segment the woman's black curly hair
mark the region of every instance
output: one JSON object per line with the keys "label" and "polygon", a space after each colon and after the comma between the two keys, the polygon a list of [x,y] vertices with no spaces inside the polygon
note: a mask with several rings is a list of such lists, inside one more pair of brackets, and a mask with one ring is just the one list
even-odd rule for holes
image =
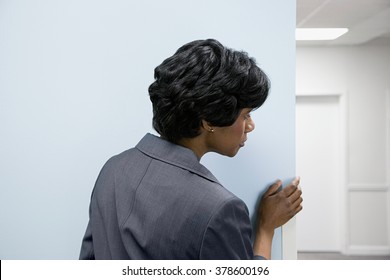
{"label": "woman's black curly hair", "polygon": [[243,108],[251,108],[255,109],[261,106],[267,98],[270,86],[270,82],[267,76],[256,64],[255,60],[243,52],[236,51],[225,47],[214,39],[192,41],[179,48],[175,54],[163,61],[161,65],[155,68],[155,81],[149,86],[149,93],[153,108],[153,127],[162,137],[176,144],[181,138],[193,138],[200,134],[201,121],[205,120],[214,126],[228,126],[233,124]]}

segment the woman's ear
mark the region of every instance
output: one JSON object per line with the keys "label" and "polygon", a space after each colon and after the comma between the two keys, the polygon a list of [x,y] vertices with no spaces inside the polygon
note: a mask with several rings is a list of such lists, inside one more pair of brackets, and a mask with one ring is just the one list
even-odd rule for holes
{"label": "woman's ear", "polygon": [[208,122],[207,122],[204,120],[201,121],[201,126],[202,128],[207,130],[207,129],[209,126]]}
{"label": "woman's ear", "polygon": [[206,131],[209,132],[214,132],[214,127],[208,122],[204,120],[202,120],[201,124],[201,128]]}

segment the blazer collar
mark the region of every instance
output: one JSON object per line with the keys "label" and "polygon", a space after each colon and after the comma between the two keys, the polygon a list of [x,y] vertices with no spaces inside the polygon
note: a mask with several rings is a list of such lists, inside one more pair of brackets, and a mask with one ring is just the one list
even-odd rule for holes
{"label": "blazer collar", "polygon": [[172,143],[154,135],[147,133],[136,146],[138,150],[147,155],[158,160],[174,165],[178,167],[183,168],[202,177],[214,182],[220,184],[214,176],[207,168],[200,164],[197,157],[193,151],[185,147],[178,145]]}

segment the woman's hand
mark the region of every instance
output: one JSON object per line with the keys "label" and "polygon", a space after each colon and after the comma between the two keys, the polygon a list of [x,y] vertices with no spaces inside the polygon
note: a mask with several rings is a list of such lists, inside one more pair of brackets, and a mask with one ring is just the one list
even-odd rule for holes
{"label": "woman's hand", "polygon": [[271,256],[271,251],[272,239],[274,234],[274,230],[287,222],[299,212],[303,209],[301,204],[303,200],[301,196],[302,192],[299,187],[300,178],[296,177],[286,188],[280,190],[283,183],[279,180],[269,187],[262,197],[258,210],[257,220],[256,237],[254,245],[254,254],[262,256],[269,259]]}
{"label": "woman's hand", "polygon": [[272,230],[281,226],[290,220],[290,219],[303,209],[301,204],[303,200],[301,196],[302,192],[299,187],[298,188],[300,179],[301,178],[297,177],[286,187],[279,191],[283,183],[279,180],[275,183],[269,187],[269,188],[264,194],[261,200],[258,210],[258,229],[261,228]]}

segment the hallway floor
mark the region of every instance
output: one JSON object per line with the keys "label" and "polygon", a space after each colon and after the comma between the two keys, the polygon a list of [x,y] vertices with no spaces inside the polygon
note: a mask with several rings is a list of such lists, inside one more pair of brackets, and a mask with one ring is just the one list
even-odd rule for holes
{"label": "hallway floor", "polygon": [[341,254],[337,252],[298,252],[298,260],[390,260],[390,255],[384,256],[350,256]]}

